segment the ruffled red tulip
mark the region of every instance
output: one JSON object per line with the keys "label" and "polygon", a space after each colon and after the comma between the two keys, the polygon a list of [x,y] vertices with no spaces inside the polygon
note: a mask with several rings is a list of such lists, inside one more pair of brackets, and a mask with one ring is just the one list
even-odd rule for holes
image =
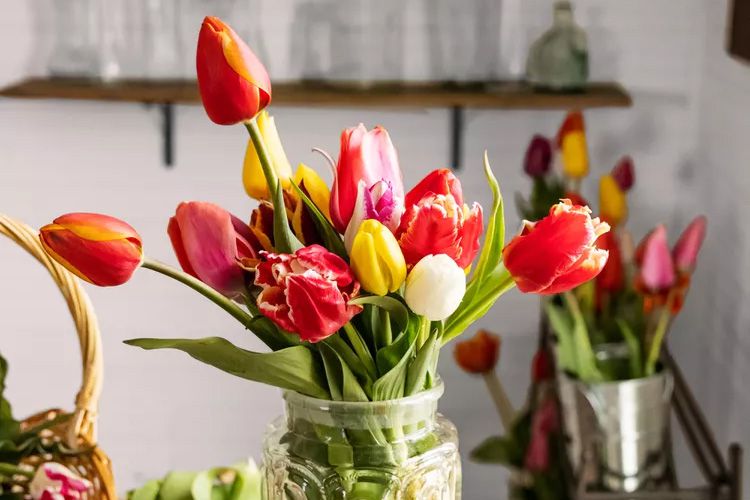
{"label": "ruffled red tulip", "polygon": [[118,219],[106,215],[89,213],[71,213],[56,218],[53,223],[40,228],[40,240],[46,252],[59,263],[82,279],[99,286],[115,286],[127,282],[143,261],[142,241],[137,232],[128,224]]}
{"label": "ruffled red tulip", "polygon": [[699,252],[706,234],[707,219],[703,216],[699,216],[694,219],[683,232],[673,249],[673,256],[675,267],[682,273],[690,273],[694,270]]}
{"label": "ruffled red tulip", "polygon": [[257,299],[260,312],[283,329],[299,335],[303,341],[317,342],[332,335],[347,323],[353,316],[361,311],[361,307],[348,304],[349,300],[358,295],[360,287],[352,271],[343,259],[318,245],[312,245],[299,250],[294,254],[277,254],[263,252],[263,261],[257,266],[255,284],[263,288]]}
{"label": "ruffled red tulip", "polygon": [[622,257],[616,234],[610,231],[601,236],[597,242],[597,247],[609,253],[606,264],[600,273],[596,278],[597,292],[613,293],[622,289],[624,285],[624,273]]}
{"label": "ruffled red tulip", "polygon": [[552,207],[548,216],[536,223],[526,222],[523,231],[510,242],[503,250],[503,263],[522,292],[546,295],[562,293],[596,277],[606,263],[608,254],[606,250],[596,248],[595,243],[598,237],[610,230],[608,224],[590,217],[591,210],[587,207],[574,206],[566,199]]}
{"label": "ruffled red tulip", "polygon": [[458,365],[467,372],[479,374],[491,371],[495,368],[499,357],[500,345],[500,338],[496,335],[481,329],[471,338],[457,343],[454,350],[454,357]]}
{"label": "ruffled red tulip", "polygon": [[229,298],[240,299],[246,292],[246,272],[241,262],[255,262],[259,257],[259,252],[262,246],[247,224],[215,204],[203,202],[183,202],[177,207],[175,215],[170,220],[168,226],[168,234],[179,262],[185,272],[197,278]]}
{"label": "ruffled red tulip", "polygon": [[544,472],[548,469],[550,461],[550,453],[549,438],[550,434],[557,431],[559,427],[559,420],[557,404],[553,397],[546,397],[540,404],[536,410],[532,418],[531,429],[531,435],[524,462],[525,469],[531,472],[535,472],[539,473]]}
{"label": "ruffled red tulip", "polygon": [[552,146],[549,139],[540,135],[535,135],[530,142],[525,154],[524,163],[524,170],[531,178],[542,177],[547,174],[551,166],[552,152]]}
{"label": "ruffled red tulip", "polygon": [[648,291],[652,293],[658,293],[669,289],[675,284],[676,280],[674,265],[667,240],[666,228],[660,224],[655,230],[650,233],[642,246],[642,260],[640,264],[639,283]]}
{"label": "ruffled red tulip", "polygon": [[210,119],[219,125],[230,125],[250,120],[271,102],[271,83],[265,68],[240,37],[227,25],[216,17],[205,17],[199,35],[196,58],[197,78],[203,105]]}
{"label": "ruffled red tulip", "polygon": [[479,250],[479,239],[483,227],[481,206],[475,202],[471,208],[464,204],[460,182],[449,169],[440,169],[430,173],[406,195],[406,208],[397,235],[401,247],[408,265],[412,266],[428,255],[445,254],[450,257],[463,269],[468,268]]}
{"label": "ruffled red tulip", "polygon": [[626,192],[630,190],[634,184],[635,180],[635,174],[634,165],[631,156],[625,156],[619,160],[619,161],[613,169],[611,173],[612,176],[621,190]]}
{"label": "ruffled red tulip", "polygon": [[[330,197],[330,215],[334,226],[341,233],[345,233],[353,215],[358,198],[361,198],[362,210],[368,212],[367,218],[375,218],[393,231],[397,228],[403,211],[404,193],[402,177],[396,152],[386,130],[379,125],[369,132],[362,123],[357,126],[344,130],[341,136],[341,147]],[[357,227],[352,230],[356,235]]]}

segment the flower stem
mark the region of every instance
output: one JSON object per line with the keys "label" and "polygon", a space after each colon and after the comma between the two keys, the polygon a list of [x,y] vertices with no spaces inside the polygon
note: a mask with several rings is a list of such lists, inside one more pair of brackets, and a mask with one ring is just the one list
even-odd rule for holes
{"label": "flower stem", "polygon": [[230,314],[247,328],[252,320],[252,316],[247,313],[238,305],[198,279],[186,273],[158,261],[145,258],[142,267],[152,270],[169,277],[186,285],[203,295]]}
{"label": "flower stem", "polygon": [[367,346],[359,333],[351,323],[347,322],[344,326],[344,330],[357,356],[363,364],[369,375],[375,380],[377,379],[377,370],[372,356]]}
{"label": "flower stem", "polygon": [[671,311],[673,300],[673,293],[670,291],[665,305],[660,313],[657,324],[652,337],[653,337],[649,350],[645,368],[645,376],[649,376],[654,374],[656,369],[656,365],[661,351],[661,347],[670,323],[671,317]]}
{"label": "flower stem", "polygon": [[487,386],[489,392],[497,410],[506,433],[510,433],[514,418],[516,413],[510,400],[499,378],[494,370],[491,370],[481,374]]}
{"label": "flower stem", "polygon": [[0,476],[11,478],[17,475],[23,476],[27,478],[32,478],[34,475],[34,471],[22,468],[21,468],[13,464],[7,463],[0,463]]}
{"label": "flower stem", "polygon": [[279,181],[273,166],[271,158],[266,148],[264,140],[255,118],[243,123],[248,131],[261,165],[268,187],[272,200],[276,200],[277,191],[279,187]]}

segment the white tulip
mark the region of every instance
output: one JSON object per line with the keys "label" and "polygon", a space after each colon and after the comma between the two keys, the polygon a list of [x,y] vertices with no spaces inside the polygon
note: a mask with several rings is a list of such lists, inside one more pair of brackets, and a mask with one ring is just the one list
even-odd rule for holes
{"label": "white tulip", "polygon": [[424,256],[413,268],[407,277],[404,297],[407,304],[415,313],[423,316],[432,321],[439,321],[447,318],[458,308],[465,293],[466,281],[464,270],[459,267],[452,258],[444,254]]}

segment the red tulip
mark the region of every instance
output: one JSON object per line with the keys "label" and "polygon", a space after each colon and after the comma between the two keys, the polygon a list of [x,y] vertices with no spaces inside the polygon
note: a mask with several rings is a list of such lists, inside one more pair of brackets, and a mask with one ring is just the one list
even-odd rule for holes
{"label": "red tulip", "polygon": [[464,204],[460,182],[449,169],[440,169],[430,173],[406,195],[406,209],[396,234],[408,265],[412,266],[428,255],[445,254],[450,257],[463,269],[468,268],[479,250],[479,239],[483,227],[481,206],[475,202],[471,208]]}
{"label": "red tulip", "polygon": [[351,270],[344,260],[318,245],[312,245],[299,250],[294,254],[278,254],[263,252],[263,260],[257,267],[255,284],[263,288],[257,299],[260,312],[283,329],[298,334],[303,341],[317,342],[332,335],[347,323],[353,316],[361,311],[362,307],[348,305],[349,300],[358,295],[360,287]]}
{"label": "red tulip", "polygon": [[705,216],[699,216],[694,219],[683,232],[673,249],[673,257],[676,269],[683,273],[692,273],[696,265],[697,257],[705,237],[706,232],[707,220]]}
{"label": "red tulip", "polygon": [[361,203],[370,210],[368,218],[376,218],[393,231],[397,228],[403,209],[404,192],[401,173],[396,152],[386,130],[378,126],[369,132],[362,123],[357,126],[344,130],[341,136],[341,147],[330,197],[330,213],[333,224],[340,233],[345,233],[356,207],[358,197],[363,197]]}
{"label": "red tulip", "polygon": [[524,170],[526,174],[533,178],[542,177],[549,171],[551,165],[552,153],[552,146],[550,140],[540,135],[535,135],[530,142],[525,154],[524,163]]}
{"label": "red tulip", "polygon": [[496,335],[481,329],[471,338],[457,343],[454,350],[454,357],[458,365],[467,372],[480,374],[492,371],[495,367],[499,358],[500,344],[500,338]]}
{"label": "red tulip", "polygon": [[121,220],[105,215],[89,213],[71,213],[56,218],[53,223],[40,228],[40,240],[46,252],[61,265],[82,279],[99,286],[115,286],[127,282],[143,261],[142,241],[136,230]]}
{"label": "red tulip", "polygon": [[183,202],[177,207],[175,215],[169,220],[168,233],[179,262],[185,272],[199,279],[229,298],[240,299],[246,292],[246,271],[240,263],[245,259],[255,260],[259,258],[260,243],[248,226],[239,219],[215,204],[203,202]]}
{"label": "red tulip", "polygon": [[266,69],[244,42],[231,28],[216,17],[206,17],[203,22],[198,39],[196,62],[198,83],[203,105],[210,119],[219,125],[230,125],[250,120],[271,102],[271,84]]}
{"label": "red tulip", "polygon": [[580,206],[584,207],[589,205],[588,201],[580,194],[574,191],[569,191],[565,193],[564,198],[569,199],[574,206]]}
{"label": "red tulip", "polygon": [[606,264],[596,279],[597,290],[600,292],[613,293],[622,289],[624,284],[624,273],[622,257],[619,244],[615,233],[610,231],[601,236],[597,242],[597,248],[608,251],[609,255]]}
{"label": "red tulip", "polygon": [[560,293],[571,289],[595,277],[605,265],[608,254],[606,250],[596,248],[595,243],[598,237],[610,230],[608,225],[597,218],[591,219],[589,207],[574,206],[566,199],[551,208],[548,216],[536,223],[526,222],[522,233],[514,238],[503,250],[503,263],[522,292],[546,295]]}
{"label": "red tulip", "polygon": [[621,190],[626,192],[630,190],[634,184],[635,180],[635,174],[634,165],[631,156],[625,156],[619,160],[619,161],[613,169],[611,173],[612,176],[615,180]]}
{"label": "red tulip", "polygon": [[657,293],[665,291],[671,288],[675,283],[676,279],[674,265],[667,240],[666,228],[660,224],[655,230],[650,233],[645,241],[642,245],[642,260],[640,264],[639,282],[648,291],[652,293]]}
{"label": "red tulip", "polygon": [[539,383],[554,378],[554,367],[553,362],[549,353],[545,348],[539,348],[532,359],[531,374],[531,378],[534,383]]}

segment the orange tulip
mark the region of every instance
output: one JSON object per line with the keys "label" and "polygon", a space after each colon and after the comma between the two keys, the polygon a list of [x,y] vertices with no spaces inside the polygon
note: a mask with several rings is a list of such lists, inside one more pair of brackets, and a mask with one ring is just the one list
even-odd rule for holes
{"label": "orange tulip", "polygon": [[479,374],[488,372],[494,369],[499,357],[500,343],[500,339],[497,335],[490,333],[485,330],[480,330],[471,338],[457,343],[454,352],[454,356],[457,363],[462,369],[470,373],[475,373]]}
{"label": "orange tulip", "polygon": [[514,238],[503,250],[503,262],[521,292],[534,293],[545,295],[563,293],[597,276],[607,261],[608,251],[596,248],[594,244],[598,237],[610,230],[609,225],[597,218],[591,219],[589,207],[575,206],[566,199],[551,208],[548,216],[536,223],[526,222],[522,233]]}
{"label": "orange tulip", "polygon": [[203,105],[210,119],[220,125],[231,125],[252,119],[271,102],[271,84],[266,69],[245,43],[231,28],[216,17],[205,17],[199,35],[196,58],[197,78]]}
{"label": "orange tulip", "polygon": [[82,279],[99,286],[115,286],[127,282],[135,271],[142,263],[143,255],[141,238],[131,226],[121,220],[105,215],[89,213],[71,213],[56,218],[53,223],[40,228],[40,240],[46,252],[61,265]]}

